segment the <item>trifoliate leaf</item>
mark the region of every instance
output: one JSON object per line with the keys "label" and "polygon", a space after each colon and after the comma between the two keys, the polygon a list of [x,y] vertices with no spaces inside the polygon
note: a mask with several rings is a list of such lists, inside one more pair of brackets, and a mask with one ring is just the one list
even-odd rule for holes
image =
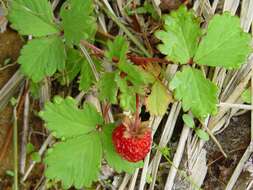
{"label": "trifoliate leaf", "polygon": [[118,36],[113,40],[115,41],[108,41],[107,46],[108,46],[108,50],[105,53],[106,57],[112,61],[115,61],[113,60],[118,59],[119,62],[125,62],[126,60],[126,54],[128,50],[129,45],[125,38],[122,36]]}
{"label": "trifoliate leaf", "polygon": [[207,32],[200,43],[199,47],[194,58],[195,62],[202,65],[214,66],[218,66],[223,67],[229,69],[238,68],[246,62],[247,57],[251,51],[250,44],[251,39],[249,34],[244,32],[243,31],[240,26],[240,21],[238,17],[233,16],[228,12],[221,15],[215,15],[210,22],[208,26]]}
{"label": "trifoliate leaf", "polygon": [[72,98],[69,97],[65,99],[60,98],[62,97],[56,97],[54,103],[50,102],[45,105],[45,110],[39,113],[41,117],[47,124],[47,128],[51,130],[55,136],[59,138],[62,137],[68,138],[86,134],[95,129],[97,125],[103,125],[103,119],[94,106],[90,104],[85,104],[83,109],[79,109],[77,106],[77,102]]}
{"label": "trifoliate leaf", "polygon": [[184,122],[186,125],[187,126],[190,128],[195,128],[195,125],[194,120],[190,115],[186,114],[185,113],[182,117]]}
{"label": "trifoliate leaf", "polygon": [[250,104],[251,102],[251,89],[249,88],[245,90],[244,91],[241,96],[242,100],[246,103]]}
{"label": "trifoliate leaf", "polygon": [[35,82],[37,82],[41,81],[44,77],[48,76],[52,76],[56,71],[58,68],[58,70],[62,70],[64,68],[65,64],[65,50],[64,45],[60,37],[55,36],[51,36],[46,38],[34,39],[30,41],[25,45],[21,51],[21,55],[18,60],[18,61],[21,65],[21,71]]}
{"label": "trifoliate leaf", "polygon": [[199,138],[205,141],[208,141],[209,140],[209,136],[208,133],[207,133],[203,130],[199,128],[195,130],[195,132]]}
{"label": "trifoliate leaf", "polygon": [[61,180],[63,184],[64,188],[69,189],[72,185],[79,189],[85,186],[90,187],[93,181],[97,180],[99,172],[102,156],[102,147],[100,139],[97,133],[94,132],[87,135],[82,135],[68,140],[64,142],[57,143],[52,149],[48,151],[45,160],[47,166],[45,174],[47,178],[57,180]]}
{"label": "trifoliate leaf", "polygon": [[198,19],[194,15],[193,11],[187,11],[187,8],[185,6],[181,6],[177,11],[173,11],[169,16],[165,16],[165,20],[164,31],[159,31],[155,33],[156,37],[164,43],[158,46],[158,48],[163,54],[167,55],[167,59],[182,64],[188,63],[194,55],[196,51],[198,43],[198,37],[200,36],[201,32]]}
{"label": "trifoliate leaf", "polygon": [[117,95],[118,89],[117,84],[115,80],[115,78],[118,73],[112,72],[108,72],[103,74],[98,83],[99,95],[100,100],[104,100],[108,101],[108,102],[113,104],[117,103]]}
{"label": "trifoliate leaf", "polygon": [[153,85],[151,90],[151,94],[148,96],[147,101],[147,108],[150,113],[154,115],[160,115],[162,116],[166,111],[168,107],[169,103],[172,99],[168,91],[165,87],[160,81],[156,81]]}
{"label": "trifoliate leaf", "polygon": [[67,56],[65,70],[64,76],[60,78],[60,81],[62,85],[67,84],[67,85],[74,80],[76,76],[77,76],[81,69],[82,64],[84,60],[84,58],[80,55],[79,51],[76,50],[72,48],[68,48],[67,51]]}
{"label": "trifoliate leaf", "polygon": [[91,86],[93,82],[95,79],[94,75],[91,68],[89,64],[86,59],[85,61],[84,58],[81,63],[82,64],[81,67],[81,71],[79,85],[79,90],[87,91]]}
{"label": "trifoliate leaf", "polygon": [[51,5],[49,1],[47,0],[12,0],[10,8],[8,18],[12,24],[11,23],[11,27],[19,31],[20,34],[25,35],[32,35],[36,37],[39,37],[57,33],[59,33],[59,30],[54,22],[53,13]]}
{"label": "trifoliate leaf", "polygon": [[122,71],[127,74],[126,79],[132,83],[137,86],[146,84],[153,83],[155,79],[151,74],[147,72],[143,69],[129,62],[120,62],[122,63],[118,64],[118,68]]}
{"label": "trifoliate leaf", "polygon": [[201,118],[207,117],[208,114],[215,114],[217,110],[216,103],[217,105],[217,92],[218,90],[215,84],[210,81],[204,77],[201,71],[188,67],[184,67],[182,72],[177,72],[170,84],[170,89],[175,91],[174,95],[177,100],[182,100],[183,111],[187,111],[191,109],[194,116]]}
{"label": "trifoliate leaf", "polygon": [[62,6],[61,10],[60,15],[61,16],[64,30],[64,35],[66,39],[67,43],[71,43],[79,46],[80,40],[89,40],[93,38],[96,32],[96,20],[94,16],[93,18],[93,0],[69,0]]}
{"label": "trifoliate leaf", "polygon": [[112,132],[115,127],[113,124],[109,124],[109,125],[104,126],[103,132],[101,137],[102,137],[103,148],[106,160],[107,160],[108,164],[118,172],[123,172],[132,173],[136,170],[135,169],[139,168],[143,166],[143,162],[142,161],[135,163],[129,162],[126,160],[122,159],[116,151],[115,151],[112,140]]}

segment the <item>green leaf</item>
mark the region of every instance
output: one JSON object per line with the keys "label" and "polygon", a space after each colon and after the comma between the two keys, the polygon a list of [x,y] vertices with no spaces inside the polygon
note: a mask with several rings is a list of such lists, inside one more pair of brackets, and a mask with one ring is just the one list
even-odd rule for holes
{"label": "green leaf", "polygon": [[242,100],[246,103],[250,104],[251,102],[251,89],[249,88],[245,90],[244,91],[241,96]]}
{"label": "green leaf", "polygon": [[39,113],[41,117],[47,124],[47,128],[50,129],[57,138],[66,137],[64,138],[69,138],[89,133],[90,132],[95,129],[97,125],[103,125],[103,117],[99,114],[94,106],[90,104],[85,104],[83,109],[79,109],[77,106],[77,102],[72,98],[70,97],[63,99],[60,97],[55,97],[54,103],[48,102],[45,106],[45,110]]}
{"label": "green leaf", "polygon": [[175,90],[174,96],[178,100],[182,100],[183,111],[187,111],[191,109],[193,115],[199,118],[203,118],[208,116],[208,114],[215,114],[217,111],[216,103],[217,105],[217,93],[218,89],[216,85],[204,77],[201,71],[188,67],[184,67],[182,71],[176,73],[176,74],[170,83],[171,90]]}
{"label": "green leaf", "polygon": [[144,87],[139,85],[129,86],[128,85],[127,77],[122,78],[120,75],[116,75],[115,80],[120,90],[120,94],[119,97],[120,101],[120,105],[123,110],[130,111],[134,113],[136,109],[136,94],[143,95],[145,95]]}
{"label": "green leaf", "polygon": [[228,69],[239,68],[243,64],[244,64],[248,56],[252,50],[250,46],[251,36],[247,33],[243,32],[240,26],[240,22],[239,18],[231,15],[231,14],[227,12],[222,15],[215,15],[209,23],[206,35],[203,38],[201,42],[194,58],[195,62],[202,65],[214,66],[218,66],[223,67]]}
{"label": "green leaf", "polygon": [[152,83],[156,80],[155,79],[151,74],[147,72],[143,69],[129,62],[122,62],[118,64],[118,68],[122,71],[127,74],[126,79],[135,85],[143,85],[147,84]]}
{"label": "green leaf", "polygon": [[36,37],[38,37],[59,33],[57,26],[54,22],[54,20],[52,8],[50,2],[47,0],[12,0],[10,8],[8,18],[11,23],[11,27],[19,31],[20,34],[25,35],[32,35]]}
{"label": "green leaf", "polygon": [[95,80],[95,78],[91,68],[88,62],[86,61],[88,60],[83,60],[81,64],[82,64],[81,67],[81,71],[79,85],[79,90],[87,91],[91,86],[92,84]]}
{"label": "green leaf", "polygon": [[200,138],[205,141],[208,141],[209,140],[209,136],[208,133],[207,133],[203,130],[199,128],[198,127],[195,131],[195,132],[199,138]]}
{"label": "green leaf", "polygon": [[115,150],[113,145],[112,138],[112,134],[113,130],[115,127],[115,125],[111,124],[104,126],[103,132],[101,136],[102,138],[103,149],[104,151],[105,157],[109,165],[113,168],[118,172],[123,172],[132,173],[136,170],[135,169],[139,168],[143,166],[143,162],[141,161],[136,163],[128,162],[128,161],[121,158]]}
{"label": "green leaf", "polygon": [[120,99],[120,105],[123,110],[130,111],[133,113],[136,111],[136,92],[134,88],[132,87],[128,87],[128,91],[122,91],[119,97]]}
{"label": "green leaf", "polygon": [[68,189],[73,185],[78,189],[79,189],[85,186],[90,187],[93,181],[97,180],[101,163],[102,155],[102,147],[100,139],[98,133],[91,133],[87,135],[82,135],[64,142],[56,143],[52,149],[48,151],[45,160],[47,166],[46,173],[46,178],[57,180],[62,180],[64,188]]}
{"label": "green leaf", "polygon": [[67,51],[67,56],[65,70],[64,76],[61,79],[60,77],[60,81],[62,85],[67,84],[68,84],[73,81],[80,71],[81,69],[82,64],[84,60],[84,58],[80,55],[79,51],[76,50],[72,48],[68,48]]}
{"label": "green leaf", "polygon": [[148,96],[147,101],[147,108],[150,113],[154,115],[161,115],[165,114],[165,113],[172,98],[170,96],[168,91],[165,87],[160,81],[156,81],[153,85],[151,90],[151,94]]}
{"label": "green leaf", "polygon": [[39,99],[40,97],[41,83],[36,83],[32,81],[30,81],[29,85],[29,89],[31,96],[32,94],[33,99]]}
{"label": "green leaf", "polygon": [[187,126],[190,128],[195,128],[195,124],[193,119],[192,116],[188,115],[189,114],[184,114],[182,117],[184,122],[186,125]]}
{"label": "green leaf", "polygon": [[93,39],[96,32],[96,19],[93,15],[93,1],[91,0],[69,0],[62,6],[61,10],[60,15],[61,16],[64,30],[64,35],[66,39],[67,43],[71,43],[77,45],[79,45],[80,41],[83,40],[88,40]]}
{"label": "green leaf", "polygon": [[21,51],[21,55],[18,60],[18,61],[21,65],[21,71],[27,76],[33,80],[33,82],[37,82],[41,81],[44,77],[48,76],[52,76],[56,71],[58,68],[58,70],[62,70],[64,68],[65,64],[65,56],[66,58],[64,45],[60,37],[54,36],[52,36],[47,38],[34,39],[30,41],[25,45]]}
{"label": "green leaf", "polygon": [[41,157],[38,152],[33,152],[31,155],[31,159],[35,162],[37,163],[41,162]]}
{"label": "green leaf", "polygon": [[26,148],[26,153],[29,154],[35,151],[35,148],[33,144],[31,143],[27,143]]}
{"label": "green leaf", "polygon": [[198,19],[194,15],[193,11],[187,11],[187,8],[185,6],[181,6],[177,11],[173,11],[169,16],[165,16],[165,20],[164,31],[159,31],[155,33],[156,37],[164,43],[158,46],[158,48],[163,54],[167,55],[167,59],[182,64],[189,62],[194,55],[196,51],[198,43],[198,39],[201,33]]}
{"label": "green leaf", "polygon": [[118,36],[113,40],[115,41],[108,41],[107,45],[108,49],[105,53],[105,56],[112,61],[116,58],[120,61],[118,62],[125,62],[126,60],[126,54],[128,50],[129,46],[128,42],[126,40],[123,36]]}
{"label": "green leaf", "polygon": [[117,102],[117,95],[118,89],[117,84],[115,80],[115,78],[118,73],[112,72],[108,72],[103,74],[98,83],[99,95],[100,100],[105,100],[109,102],[109,103],[116,104]]}

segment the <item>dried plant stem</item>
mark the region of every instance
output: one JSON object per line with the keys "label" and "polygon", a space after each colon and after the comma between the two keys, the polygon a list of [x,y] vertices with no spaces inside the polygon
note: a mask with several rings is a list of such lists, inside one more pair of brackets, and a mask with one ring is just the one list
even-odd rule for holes
{"label": "dried plant stem", "polygon": [[25,170],[26,160],[26,152],[27,140],[29,125],[29,103],[30,105],[29,96],[29,91],[27,91],[25,95],[24,112],[23,129],[22,139],[21,143],[21,147],[20,164],[20,173],[23,174],[24,174]]}
{"label": "dried plant stem", "polygon": [[227,155],[223,149],[221,145],[214,135],[213,134],[211,130],[203,123],[201,123],[203,128],[205,129],[215,143],[218,147],[225,158],[227,158]]}
{"label": "dried plant stem", "polygon": [[[38,152],[41,157],[45,151],[46,150],[48,145],[52,143],[53,139],[53,136],[51,135],[49,135],[46,140],[45,140],[43,144],[39,150],[39,152]],[[32,161],[32,162],[25,173],[21,181],[22,182],[24,182],[27,178],[31,172],[36,163],[37,162]]]}
{"label": "dried plant stem", "polygon": [[220,103],[216,106],[223,107],[236,108],[246,110],[252,110],[252,106],[250,105],[241,104],[237,104],[231,103],[222,102]]}
{"label": "dried plant stem", "polygon": [[80,48],[82,52],[86,58],[91,68],[93,73],[96,80],[97,81],[99,81],[99,75],[96,69],[95,65],[92,60],[86,48],[82,45],[80,45]]}
{"label": "dried plant stem", "polygon": [[181,161],[183,155],[184,149],[186,142],[187,139],[190,131],[190,128],[186,126],[184,126],[181,134],[177,150],[174,156],[173,161],[173,165],[176,167],[171,167],[169,174],[166,181],[165,188],[163,189],[170,190],[171,190],[173,186],[175,177],[176,177],[177,169],[175,168],[178,168]]}
{"label": "dried plant stem", "polygon": [[19,189],[18,186],[18,134],[17,117],[17,110],[15,106],[13,114],[13,137],[14,153],[14,190],[18,190]]}
{"label": "dried plant stem", "polygon": [[109,17],[116,23],[129,38],[143,53],[145,56],[150,57],[151,57],[150,53],[149,53],[139,40],[125,27],[113,13],[106,8],[99,2],[97,2],[107,15]]}
{"label": "dried plant stem", "polygon": [[18,103],[14,106],[13,113],[13,148],[14,166],[14,184],[13,186],[14,190],[18,190],[19,189],[18,170],[19,157],[18,156],[18,115],[21,104],[23,89],[23,87],[20,91],[18,98]]}

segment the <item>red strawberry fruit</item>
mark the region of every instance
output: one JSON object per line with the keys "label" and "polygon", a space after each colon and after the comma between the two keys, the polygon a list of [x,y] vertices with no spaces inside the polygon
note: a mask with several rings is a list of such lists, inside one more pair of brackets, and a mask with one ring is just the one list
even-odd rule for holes
{"label": "red strawberry fruit", "polygon": [[129,161],[130,162],[137,162],[141,160],[143,160],[150,150],[151,144],[152,142],[151,129],[144,126],[141,126],[140,122],[138,123],[132,123],[128,122],[128,124],[121,124],[117,126],[114,130],[112,134],[112,139],[116,152],[124,159]]}

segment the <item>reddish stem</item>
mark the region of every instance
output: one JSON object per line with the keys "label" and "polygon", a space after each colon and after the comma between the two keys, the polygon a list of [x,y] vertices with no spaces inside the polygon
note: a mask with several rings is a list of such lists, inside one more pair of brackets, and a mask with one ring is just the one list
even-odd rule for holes
{"label": "reddish stem", "polygon": [[[152,62],[166,64],[170,64],[174,63],[160,58],[150,58],[138,56],[130,54],[127,54],[128,59],[129,59],[134,63],[137,65],[144,65],[148,63],[154,63]],[[95,55],[102,57],[104,56],[105,52],[105,51],[99,48],[94,45],[89,43],[86,41],[82,40],[81,43],[81,44],[94,51]],[[116,57],[113,57],[112,60],[112,61],[116,63],[120,60]]]}

